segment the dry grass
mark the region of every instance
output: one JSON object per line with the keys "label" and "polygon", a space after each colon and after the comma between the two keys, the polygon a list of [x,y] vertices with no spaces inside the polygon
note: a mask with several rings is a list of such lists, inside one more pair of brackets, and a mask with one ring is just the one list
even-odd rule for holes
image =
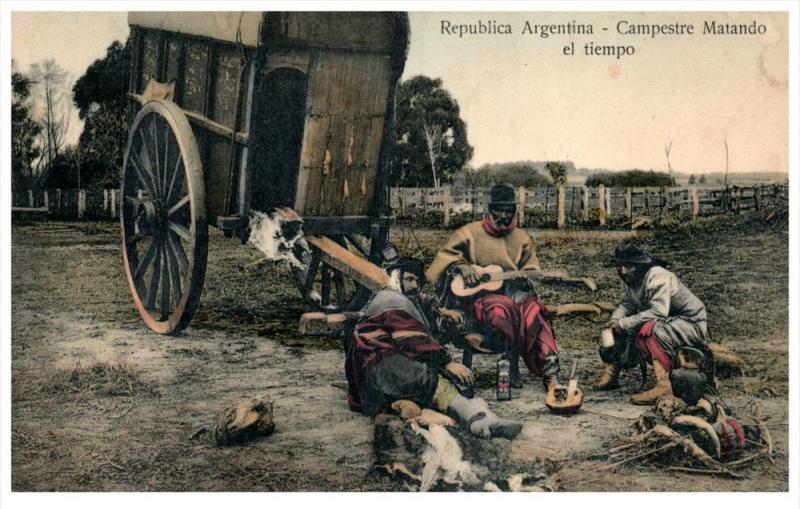
{"label": "dry grass", "polygon": [[42,386],[43,390],[52,395],[76,395],[84,393],[90,393],[96,396],[126,396],[131,398],[136,396],[159,397],[160,393],[154,383],[143,380],[140,373],[133,367],[123,360],[118,360],[111,362],[96,362],[87,367],[82,367],[79,362],[73,370],[57,370]]}

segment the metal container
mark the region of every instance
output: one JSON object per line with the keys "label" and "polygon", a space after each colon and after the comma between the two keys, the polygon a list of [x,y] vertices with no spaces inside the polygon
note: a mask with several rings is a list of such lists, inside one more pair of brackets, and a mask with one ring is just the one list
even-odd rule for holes
{"label": "metal container", "polygon": [[606,328],[601,331],[600,338],[600,343],[603,348],[608,348],[614,346],[614,337],[612,329]]}
{"label": "metal container", "polygon": [[510,362],[505,355],[501,355],[498,359],[497,364],[496,388],[497,400],[499,401],[512,399],[511,398],[510,367]]}

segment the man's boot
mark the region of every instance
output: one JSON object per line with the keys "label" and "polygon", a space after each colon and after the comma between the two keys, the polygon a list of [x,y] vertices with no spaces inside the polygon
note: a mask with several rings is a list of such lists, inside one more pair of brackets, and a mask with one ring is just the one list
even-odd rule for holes
{"label": "man's boot", "polygon": [[656,381],[656,386],[649,390],[644,392],[632,395],[630,399],[632,404],[641,405],[651,405],[657,401],[659,397],[672,394],[672,389],[667,370],[661,366],[660,362],[654,361],[653,365]]}
{"label": "man's boot", "polygon": [[462,425],[473,434],[486,439],[500,437],[511,439],[520,433],[522,425],[518,423],[501,419],[488,408],[488,404],[481,398],[475,398],[469,399],[457,394],[451,402],[448,409],[457,416]]}
{"label": "man's boot", "polygon": [[613,363],[604,363],[602,372],[591,385],[592,389],[597,390],[610,390],[619,388],[619,383],[618,379],[619,373],[619,366]]}
{"label": "man's boot", "polygon": [[550,392],[552,390],[559,384],[558,377],[560,370],[559,356],[550,353],[545,359],[543,369],[543,375],[542,379],[544,388],[546,392]]}

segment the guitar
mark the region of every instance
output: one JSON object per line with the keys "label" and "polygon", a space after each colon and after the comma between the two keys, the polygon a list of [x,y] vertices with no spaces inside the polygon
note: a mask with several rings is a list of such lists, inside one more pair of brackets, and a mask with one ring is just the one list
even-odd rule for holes
{"label": "guitar", "polygon": [[582,284],[593,291],[597,289],[596,285],[592,279],[587,277],[571,277],[562,271],[522,270],[504,272],[503,268],[497,265],[490,265],[483,267],[476,265],[471,265],[478,278],[479,282],[476,286],[466,286],[463,277],[460,273],[456,273],[453,277],[450,287],[452,294],[459,297],[466,297],[474,295],[482,291],[495,292],[501,289],[505,281],[516,279],[530,279],[546,283]]}

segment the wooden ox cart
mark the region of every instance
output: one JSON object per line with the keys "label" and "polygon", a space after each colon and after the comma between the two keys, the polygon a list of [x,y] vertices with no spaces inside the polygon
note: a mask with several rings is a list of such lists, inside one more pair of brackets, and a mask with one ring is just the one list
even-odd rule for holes
{"label": "wooden ox cart", "polygon": [[137,308],[150,329],[171,334],[186,327],[199,303],[206,269],[209,223],[227,235],[246,238],[250,211],[289,207],[298,212],[313,253],[307,270],[294,272],[301,292],[330,311],[358,308],[386,279],[373,263],[388,239],[388,189],[387,176],[394,131],[394,94],[406,59],[409,23],[405,13],[334,12],[246,13],[155,12],[129,14],[133,51],[130,95],[135,105],[123,170],[121,209],[122,251],[127,278]]}

